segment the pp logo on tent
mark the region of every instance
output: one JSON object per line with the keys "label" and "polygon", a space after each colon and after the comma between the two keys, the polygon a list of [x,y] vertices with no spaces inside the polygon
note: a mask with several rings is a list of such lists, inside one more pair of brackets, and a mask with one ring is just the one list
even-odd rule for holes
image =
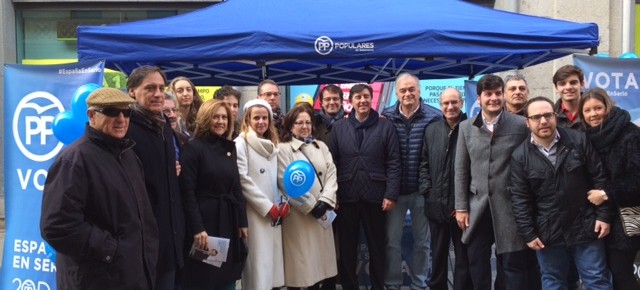
{"label": "pp logo on tent", "polygon": [[333,49],[334,45],[333,41],[327,36],[321,36],[316,39],[315,44],[315,51],[321,55],[327,55],[331,53]]}

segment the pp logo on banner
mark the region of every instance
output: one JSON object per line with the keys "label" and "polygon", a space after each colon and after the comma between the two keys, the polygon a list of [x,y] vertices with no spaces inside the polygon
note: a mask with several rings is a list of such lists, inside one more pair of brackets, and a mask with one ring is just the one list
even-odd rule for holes
{"label": "pp logo on banner", "polygon": [[53,135],[53,121],[55,116],[60,112],[64,111],[64,107],[58,98],[48,92],[38,91],[26,95],[18,104],[15,110],[12,126],[14,139],[17,146],[23,155],[33,161],[42,162],[52,159],[59,153],[64,144],[55,139]]}
{"label": "pp logo on banner", "polygon": [[14,278],[12,282],[15,284],[17,283],[18,285],[16,289],[19,290],[51,290],[50,286],[45,282],[39,281],[37,283],[29,279],[21,280],[18,278]]}

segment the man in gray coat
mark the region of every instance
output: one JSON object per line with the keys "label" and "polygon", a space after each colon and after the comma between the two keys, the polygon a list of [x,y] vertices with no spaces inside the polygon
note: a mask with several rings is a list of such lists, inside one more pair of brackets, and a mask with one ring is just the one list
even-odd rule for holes
{"label": "man in gray coat", "polygon": [[[503,97],[504,83],[501,78],[494,75],[486,75],[479,80],[477,87],[477,97],[481,107],[481,113],[475,118],[468,119],[460,124],[455,163],[455,214],[458,225],[463,231],[462,242],[467,245],[470,275],[475,289],[491,289],[491,248],[495,241],[497,251],[498,267],[498,277],[504,275],[505,289],[530,289],[530,284],[540,283],[539,279],[529,278],[528,269],[535,260],[535,256],[518,235],[514,217],[511,211],[511,200],[507,188],[510,170],[510,154],[527,136],[527,128],[523,118],[503,110]],[[503,288],[496,283],[496,289]]]}

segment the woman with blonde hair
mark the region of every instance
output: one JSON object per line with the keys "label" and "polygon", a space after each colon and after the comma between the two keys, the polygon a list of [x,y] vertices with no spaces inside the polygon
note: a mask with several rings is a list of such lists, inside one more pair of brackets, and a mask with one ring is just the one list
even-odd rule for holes
{"label": "woman with blonde hair", "polygon": [[192,81],[188,77],[181,76],[173,79],[169,86],[172,94],[177,98],[180,110],[180,115],[184,123],[184,126],[189,134],[193,133],[196,125],[195,121],[197,113],[203,101]]}
{"label": "woman with blonde hair", "polygon": [[273,123],[273,115],[270,104],[263,100],[256,99],[247,102],[244,107],[244,113],[241,132],[235,140],[238,154],[238,166],[243,193],[247,204],[247,214],[249,229],[247,241],[249,250],[248,262],[245,267],[242,277],[242,289],[265,290],[284,286],[284,273],[281,224],[282,219],[288,214],[288,204],[284,201],[277,187],[278,153],[278,135]]}
{"label": "woman with blonde hair", "polygon": [[186,289],[209,289],[230,290],[235,289],[236,280],[240,279],[247,255],[247,250],[243,239],[247,238],[247,219],[245,203],[241,188],[235,143],[230,140],[234,124],[231,110],[223,101],[209,100],[202,105],[196,115],[194,137],[184,148],[181,154],[182,173],[179,178],[187,224],[186,249],[188,253],[193,246],[205,252],[210,252],[208,236],[230,239],[226,260],[219,268],[195,259],[185,259],[185,265],[178,273],[178,283]]}

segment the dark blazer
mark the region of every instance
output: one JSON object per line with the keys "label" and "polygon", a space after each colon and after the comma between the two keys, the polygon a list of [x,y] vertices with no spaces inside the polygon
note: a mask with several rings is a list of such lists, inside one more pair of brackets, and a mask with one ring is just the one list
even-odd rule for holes
{"label": "dark blazer", "polygon": [[602,163],[584,133],[566,128],[557,128],[560,138],[557,144],[557,160],[554,167],[528,138],[513,152],[511,163],[510,191],[513,211],[518,229],[518,233],[526,243],[538,238],[547,246],[560,245],[569,246],[580,243],[596,240],[599,235],[594,230],[596,220],[608,223],[613,219],[609,200],[596,207],[588,201],[586,194],[591,189],[604,189],[608,188]]}
{"label": "dark blazer", "polygon": [[[420,193],[425,196],[425,215],[431,221],[441,223],[446,223],[451,222],[455,199],[454,190],[454,165],[459,127],[458,123],[452,130],[449,126],[445,118],[441,117],[438,121],[432,123],[425,129],[419,172],[419,181]],[[460,121],[466,120],[466,114],[462,113],[460,117]]]}
{"label": "dark blazer", "polygon": [[179,271],[179,279],[183,287],[213,288],[232,283],[240,278],[247,255],[246,249],[243,242],[238,236],[239,228],[248,226],[245,203],[240,184],[235,142],[215,136],[208,136],[201,139],[193,139],[184,148],[181,154],[180,162],[182,167],[180,178],[180,184],[187,223],[187,231],[185,247],[187,253],[193,243],[193,236],[205,230],[209,236],[221,237],[230,239],[230,246],[226,262],[218,269],[195,259],[186,259],[184,268]]}
{"label": "dark blazer", "polygon": [[140,159],[144,168],[146,189],[154,211],[160,234],[160,245],[158,265],[158,272],[164,272],[171,271],[182,267],[184,259],[183,254],[183,246],[185,231],[185,223],[176,170],[176,155],[173,131],[168,121],[160,128],[154,125],[148,120],[134,111],[131,116],[128,136],[137,143],[133,148]]}
{"label": "dark blazer", "polygon": [[158,258],[158,230],[144,184],[144,178],[140,162],[131,148],[135,143],[127,139],[118,140],[88,126],[85,135],[61,152],[49,170],[44,188],[40,225],[43,238],[57,251],[57,289],[153,289],[156,273],[156,262]]}
{"label": "dark blazer", "polygon": [[342,203],[362,201],[372,203],[381,203],[384,198],[395,201],[399,193],[401,169],[398,138],[395,128],[389,120],[380,117],[376,111],[372,110],[369,116],[362,124],[355,117],[353,110],[349,116],[334,123],[329,147],[337,169],[338,193],[338,201]]}

